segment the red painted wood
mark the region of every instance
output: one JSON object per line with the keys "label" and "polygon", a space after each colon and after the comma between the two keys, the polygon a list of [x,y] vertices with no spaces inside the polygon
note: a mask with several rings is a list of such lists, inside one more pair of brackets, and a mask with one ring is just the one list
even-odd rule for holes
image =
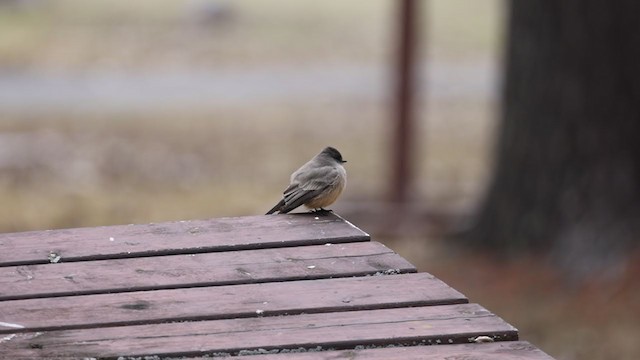
{"label": "red painted wood", "polygon": [[16,358],[75,357],[163,356],[200,355],[224,352],[237,354],[244,350],[267,349],[327,348],[346,349],[361,345],[467,343],[474,337],[480,335],[492,336],[499,340],[517,340],[517,330],[477,304],[454,305],[313,314],[206,321],[55,331],[40,333],[27,333],[4,342],[7,352]]}
{"label": "red painted wood", "polygon": [[271,216],[256,216],[233,218],[221,218],[209,220],[183,221],[141,225],[127,225],[0,234],[0,249],[11,249],[0,253],[0,266],[49,263],[51,253],[60,256],[60,262],[100,259],[124,258],[174,254],[180,254],[307,245],[361,241],[368,241],[370,236],[333,213],[321,214],[294,214]]}
{"label": "red painted wood", "polygon": [[[445,359],[456,360],[554,360],[548,355],[526,341],[508,341],[480,344],[458,344],[442,346],[426,346],[390,347],[367,349],[332,351],[288,353],[262,355],[257,358],[252,355],[235,357],[236,360],[338,360],[342,359],[349,360],[357,359],[380,360],[400,359],[405,360],[440,360]],[[192,360],[203,360],[207,358],[201,357],[188,359]],[[259,353],[267,351],[253,351],[252,353]]]}
{"label": "red painted wood", "polygon": [[358,276],[395,269],[401,272],[416,272],[415,267],[384,245],[374,242],[353,243],[211,253],[188,255],[178,255],[38,265],[29,265],[0,268],[0,300],[85,294],[218,285],[351,276]]}
{"label": "red painted wood", "polygon": [[[0,333],[11,333],[17,331],[37,331],[135,324],[143,324],[190,320],[241,318],[272,315],[327,312],[466,303],[467,298],[428,273],[394,275],[284,282],[138,292],[123,294],[107,294],[7,301],[0,303]],[[24,328],[3,327],[2,323],[16,324]]]}

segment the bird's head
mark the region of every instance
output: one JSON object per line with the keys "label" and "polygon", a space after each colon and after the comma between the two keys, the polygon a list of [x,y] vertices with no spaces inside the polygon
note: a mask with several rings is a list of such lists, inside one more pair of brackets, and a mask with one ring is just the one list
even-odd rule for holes
{"label": "bird's head", "polygon": [[334,148],[329,146],[329,147],[324,148],[321,153],[322,154],[327,156],[335,160],[339,163],[346,163],[347,161],[343,159],[341,154],[338,150]]}

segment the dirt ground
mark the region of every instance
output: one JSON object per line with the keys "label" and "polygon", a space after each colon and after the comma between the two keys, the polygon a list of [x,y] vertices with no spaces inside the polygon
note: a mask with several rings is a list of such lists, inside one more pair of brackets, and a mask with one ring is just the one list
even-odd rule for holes
{"label": "dirt ground", "polygon": [[[327,144],[337,147],[348,161],[349,187],[334,209],[348,214],[352,204],[384,199],[389,184],[393,8],[391,0],[373,0],[308,2],[295,0],[239,0],[235,1],[121,0],[45,0],[0,2],[0,204],[0,232],[262,214],[277,201],[292,171]],[[491,145],[497,117],[503,14],[502,1],[434,0],[422,3],[420,63],[415,154],[415,177],[411,192],[416,202],[441,213],[468,214],[480,199],[491,169]],[[471,254],[448,245],[441,228],[417,227],[399,237],[370,231],[376,225],[364,221],[355,223],[417,265],[421,271],[430,272],[520,329],[522,337],[559,359],[640,359],[639,321],[638,261],[631,262],[622,278],[612,282],[567,283],[545,259],[529,258],[498,262],[485,254]]]}
{"label": "dirt ground", "polygon": [[431,241],[428,246],[421,246],[419,242],[408,239],[393,239],[385,243],[418,266],[419,271],[429,272],[463,293],[473,302],[481,304],[519,329],[520,337],[536,345],[556,359],[636,359],[640,353],[640,345],[636,337],[639,332],[636,314],[640,313],[640,290],[637,285],[637,279],[640,272],[640,253],[631,258],[623,275],[614,281],[599,279],[593,279],[581,284],[570,283],[546,261],[533,257],[505,260],[498,260],[487,254],[472,253],[444,244],[439,240]]}

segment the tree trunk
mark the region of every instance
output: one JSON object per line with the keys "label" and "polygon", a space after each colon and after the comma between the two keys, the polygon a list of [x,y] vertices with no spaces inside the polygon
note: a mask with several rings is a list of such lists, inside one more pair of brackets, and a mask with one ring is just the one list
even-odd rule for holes
{"label": "tree trunk", "polygon": [[506,253],[550,250],[575,273],[587,273],[592,269],[601,269],[617,262],[617,256],[639,242],[640,232],[640,2],[632,0],[600,1],[513,0],[511,4],[506,55],[506,72],[501,123],[496,150],[494,178],[483,205],[469,234],[472,243]]}

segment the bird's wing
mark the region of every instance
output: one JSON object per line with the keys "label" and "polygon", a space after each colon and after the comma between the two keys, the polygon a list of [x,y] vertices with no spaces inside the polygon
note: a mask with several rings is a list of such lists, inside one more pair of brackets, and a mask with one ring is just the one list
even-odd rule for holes
{"label": "bird's wing", "polygon": [[334,167],[327,166],[294,174],[292,183],[284,192],[284,205],[279,210],[280,213],[286,213],[306,203],[315,197],[323,193],[326,189],[334,184],[339,177],[339,173]]}
{"label": "bird's wing", "polygon": [[283,200],[284,201],[284,205],[280,207],[278,211],[281,213],[287,213],[302,205],[322,193],[322,190],[304,190],[301,188],[296,186],[296,187],[286,194]]}

